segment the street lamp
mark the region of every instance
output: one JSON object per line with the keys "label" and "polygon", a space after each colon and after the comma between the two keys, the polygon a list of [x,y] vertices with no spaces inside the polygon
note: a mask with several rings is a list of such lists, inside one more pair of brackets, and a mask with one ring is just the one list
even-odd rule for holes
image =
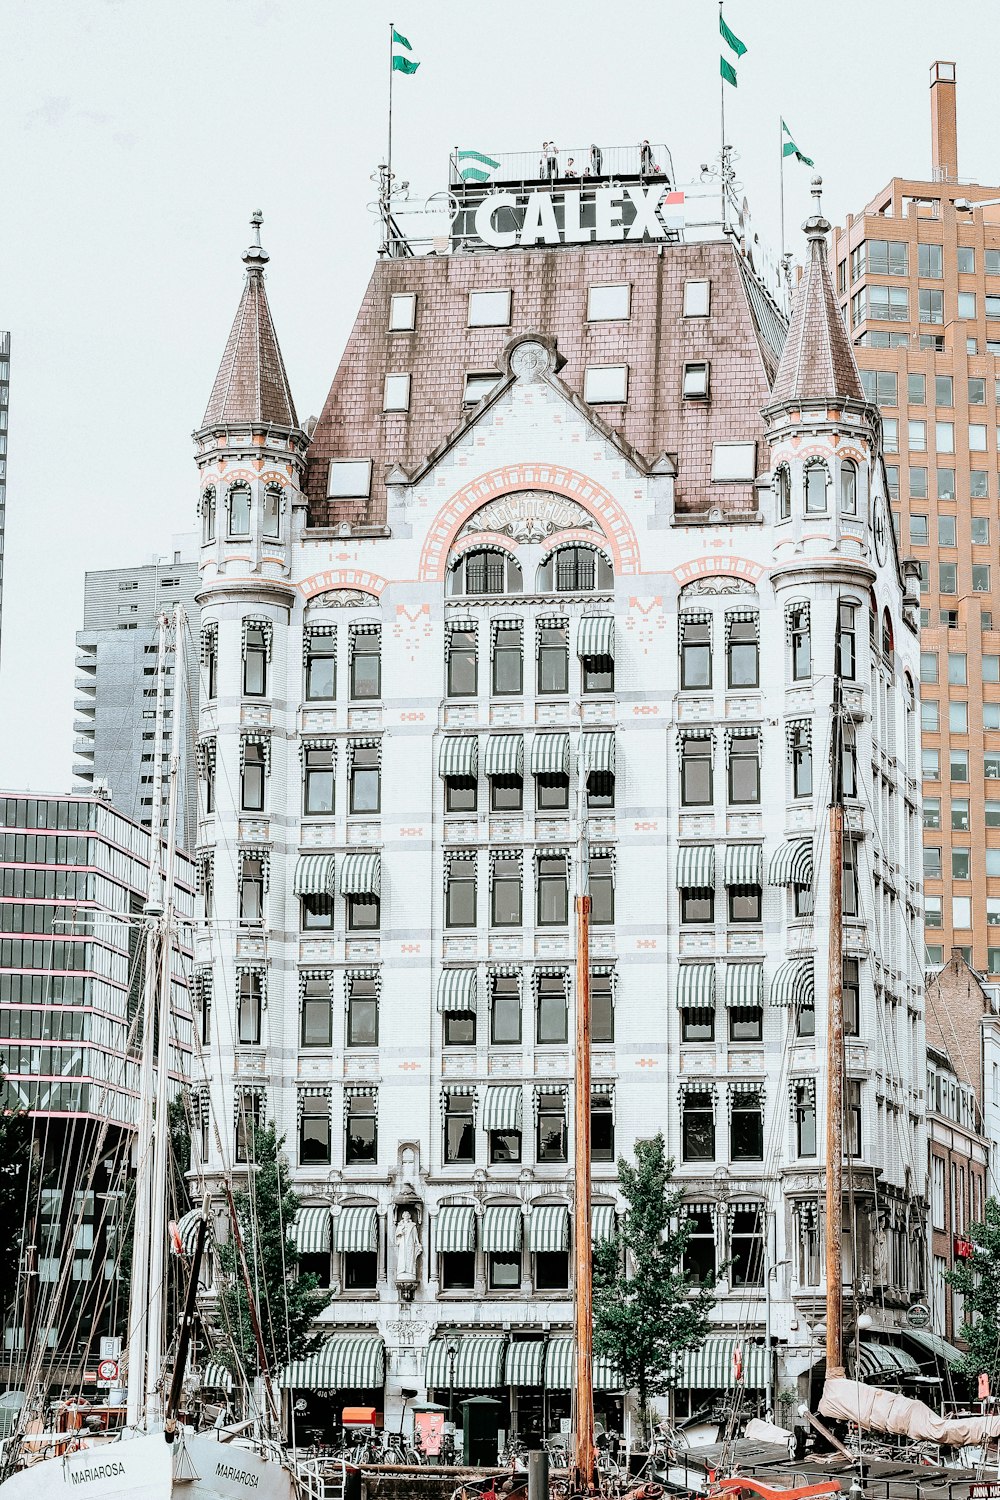
{"label": "street lamp", "polygon": [[455,1421],[454,1402],[455,1368],[458,1350],[458,1343],[450,1338],[446,1347],[449,1364],[449,1404],[448,1411],[449,1461],[455,1462]]}

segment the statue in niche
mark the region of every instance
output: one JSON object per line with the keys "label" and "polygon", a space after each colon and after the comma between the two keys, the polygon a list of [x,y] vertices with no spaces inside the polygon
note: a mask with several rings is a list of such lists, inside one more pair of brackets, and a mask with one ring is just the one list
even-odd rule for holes
{"label": "statue in niche", "polygon": [[396,1261],[395,1276],[396,1285],[401,1289],[413,1288],[417,1280],[417,1261],[420,1251],[420,1236],[418,1226],[409,1209],[403,1209],[397,1221],[395,1232]]}

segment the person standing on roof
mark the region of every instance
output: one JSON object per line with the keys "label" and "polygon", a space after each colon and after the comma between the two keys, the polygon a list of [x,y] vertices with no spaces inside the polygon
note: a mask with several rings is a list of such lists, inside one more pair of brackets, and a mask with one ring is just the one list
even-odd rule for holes
{"label": "person standing on roof", "polygon": [[548,143],[547,168],[547,174],[550,180],[554,180],[558,175],[558,149],[555,142]]}
{"label": "person standing on roof", "polygon": [[603,154],[601,149],[597,144],[592,144],[590,148],[590,175],[597,177],[603,176]]}

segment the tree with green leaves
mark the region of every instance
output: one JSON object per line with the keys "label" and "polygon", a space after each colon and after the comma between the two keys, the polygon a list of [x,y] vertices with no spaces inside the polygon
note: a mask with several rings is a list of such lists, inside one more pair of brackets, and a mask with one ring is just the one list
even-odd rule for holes
{"label": "tree with green leaves", "polygon": [[1000,1390],[1000,1203],[991,1198],[986,1200],[984,1221],[970,1225],[965,1237],[972,1250],[971,1256],[957,1262],[946,1274],[946,1279],[964,1298],[964,1320],[959,1334],[969,1347],[953,1368],[974,1381],[982,1372],[989,1375],[991,1391]]}
{"label": "tree with green leaves", "polygon": [[614,1238],[597,1244],[594,1250],[594,1352],[615,1361],[628,1388],[637,1390],[641,1422],[645,1425],[649,1398],[665,1394],[676,1382],[681,1352],[700,1346],[709,1330],[709,1315],[717,1300],[710,1285],[684,1269],[683,1260],[692,1225],[682,1211],[684,1188],[673,1187],[674,1162],[666,1157],[663,1135],[636,1143],[634,1164],[619,1157],[617,1178],[627,1205]]}
{"label": "tree with green leaves", "polygon": [[[285,1364],[314,1352],[322,1337],[311,1332],[314,1319],[331,1300],[332,1292],[320,1286],[314,1273],[299,1274],[299,1257],[292,1231],[301,1200],[290,1186],[288,1163],[283,1153],[284,1137],[278,1138],[272,1125],[254,1130],[249,1142],[252,1165],[247,1187],[234,1195],[235,1209],[270,1372],[275,1375]],[[222,1280],[223,1325],[231,1347],[219,1351],[219,1357],[236,1371],[241,1367],[249,1383],[260,1373],[256,1343],[244,1275],[234,1234],[219,1248],[218,1257]]]}
{"label": "tree with green leaves", "polygon": [[37,1181],[37,1164],[33,1159],[31,1122],[27,1112],[15,1106],[9,1095],[4,1074],[0,1069],[0,1311],[5,1311],[19,1289],[18,1269],[23,1251],[24,1228],[31,1210],[28,1200],[31,1195],[33,1180]]}

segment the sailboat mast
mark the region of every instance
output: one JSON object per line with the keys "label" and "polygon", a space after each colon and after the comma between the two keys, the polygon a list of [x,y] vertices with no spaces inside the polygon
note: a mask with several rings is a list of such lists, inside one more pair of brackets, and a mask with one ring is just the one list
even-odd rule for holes
{"label": "sailboat mast", "polygon": [[831,799],[829,811],[830,861],[828,981],[826,1140],[826,1378],[844,1376],[843,1337],[843,1282],[842,1259],[844,1043],[843,988],[843,744],[838,601],[831,735]]}
{"label": "sailboat mast", "polygon": [[172,975],[175,931],[174,910],[177,805],[185,682],[183,631],[186,618],[183,608],[176,604],[173,617],[175,671],[174,684],[174,709],[171,723],[168,806],[166,837],[165,885],[160,930],[158,1004],[158,1055],[149,1252],[149,1308],[147,1332],[147,1402],[151,1410],[162,1408],[162,1398],[158,1390],[161,1372],[163,1319],[165,1296],[164,1262],[167,1208],[169,1065],[172,1008]]}
{"label": "sailboat mast", "polygon": [[589,933],[591,899],[589,893],[589,858],[586,809],[586,777],[581,753],[578,757],[578,840],[575,909],[576,914],[575,1147],[575,1319],[576,1353],[574,1492],[593,1493],[595,1477],[593,1387],[593,1281],[591,1239],[591,1041]]}
{"label": "sailboat mast", "polygon": [[128,1426],[136,1426],[145,1415],[147,1337],[150,1287],[148,1251],[151,1227],[154,1108],[154,1055],[156,1012],[154,1003],[157,968],[157,920],[162,910],[160,859],[162,807],[162,773],[166,692],[167,616],[159,616],[152,795],[147,898],[145,909],[146,929],[139,1087],[139,1116],[135,1150],[136,1174],[127,1359],[127,1391],[126,1414]]}

